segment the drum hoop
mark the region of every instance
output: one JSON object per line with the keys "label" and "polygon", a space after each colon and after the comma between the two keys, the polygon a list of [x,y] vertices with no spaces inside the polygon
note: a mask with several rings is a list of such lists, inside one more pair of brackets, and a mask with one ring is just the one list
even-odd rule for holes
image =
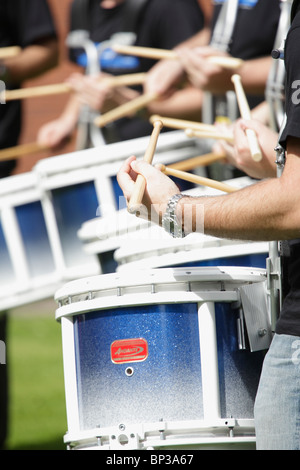
{"label": "drum hoop", "polygon": [[[137,424],[127,426],[123,425],[125,431],[120,431],[120,427],[114,427],[96,428],[84,431],[70,432],[71,430],[64,436],[64,441],[66,445],[78,444],[82,446],[89,443],[98,443],[100,449],[99,441],[102,437],[109,441],[111,435],[116,437],[122,434],[135,436],[136,441],[143,439],[144,448],[154,445],[162,447],[166,446],[173,447],[179,442],[187,440],[201,444],[216,443],[232,443],[255,442],[255,431],[253,419],[245,419],[225,418],[223,419],[217,419],[212,422],[201,420],[180,421]],[[149,441],[145,440],[145,435],[149,435]],[[183,431],[189,431],[185,438]],[[161,438],[163,432],[164,439]],[[214,435],[219,437],[213,437]]]}
{"label": "drum hoop", "polygon": [[[229,302],[238,300],[238,286],[266,281],[266,270],[262,269],[227,267],[206,267],[204,268],[186,268],[142,270],[138,272],[137,279],[129,279],[127,275],[111,274],[96,276],[77,281],[70,282],[56,293],[55,299],[59,306],[56,312],[56,319],[94,310],[105,309],[132,305],[136,305],[138,295],[140,295],[139,304],[182,303],[186,302],[195,303],[206,301],[216,301]],[[173,296],[166,297],[171,292]],[[176,289],[170,289],[170,285]]]}

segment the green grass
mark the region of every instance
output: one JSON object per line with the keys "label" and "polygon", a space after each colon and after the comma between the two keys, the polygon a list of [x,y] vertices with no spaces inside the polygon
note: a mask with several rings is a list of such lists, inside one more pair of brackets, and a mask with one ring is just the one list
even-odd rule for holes
{"label": "green grass", "polygon": [[19,450],[23,449],[38,450],[52,450],[65,449],[63,437],[67,429],[65,405],[62,354],[61,339],[61,325],[55,321],[54,310],[38,313],[34,307],[32,311],[29,305],[25,310],[17,309],[10,313],[8,323],[7,346],[7,364],[9,376],[9,431],[5,448],[9,450]]}

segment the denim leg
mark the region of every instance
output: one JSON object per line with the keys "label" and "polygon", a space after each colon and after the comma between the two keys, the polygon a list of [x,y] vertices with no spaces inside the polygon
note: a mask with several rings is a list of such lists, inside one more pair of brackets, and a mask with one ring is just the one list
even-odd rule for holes
{"label": "denim leg", "polygon": [[255,407],[254,411],[257,446],[257,450],[300,450],[300,337],[285,335],[275,335],[269,350],[265,359],[255,403]]}

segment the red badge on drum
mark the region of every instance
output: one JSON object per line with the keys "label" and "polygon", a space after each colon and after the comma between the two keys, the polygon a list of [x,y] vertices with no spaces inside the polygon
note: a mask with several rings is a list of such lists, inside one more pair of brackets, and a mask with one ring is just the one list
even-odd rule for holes
{"label": "red badge on drum", "polygon": [[145,360],[148,356],[148,344],[146,340],[142,338],[137,338],[133,339],[129,339],[119,340],[114,341],[111,345],[111,359],[113,363],[118,364],[126,363],[131,362],[140,362]]}

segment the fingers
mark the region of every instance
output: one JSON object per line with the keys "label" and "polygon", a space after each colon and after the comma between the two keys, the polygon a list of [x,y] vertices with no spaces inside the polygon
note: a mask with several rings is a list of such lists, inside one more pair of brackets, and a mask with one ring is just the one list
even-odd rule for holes
{"label": "fingers", "polygon": [[179,59],[183,67],[188,75],[190,82],[195,86],[199,88],[204,88],[208,84],[211,77],[221,72],[221,67],[215,64],[209,62],[207,59],[209,55],[207,51],[201,49],[203,48],[191,49],[182,49],[178,51]]}
{"label": "fingers", "polygon": [[101,110],[105,101],[111,94],[111,89],[109,85],[104,81],[99,81],[100,76],[83,76],[79,74],[73,74],[68,80],[68,82],[71,86],[73,90],[77,95],[77,98],[81,104],[87,105],[93,109],[97,110]]}
{"label": "fingers", "polygon": [[136,173],[140,174],[146,178],[146,179],[157,176],[157,169],[153,166],[143,161],[139,161],[133,160],[131,163],[131,167]]}

